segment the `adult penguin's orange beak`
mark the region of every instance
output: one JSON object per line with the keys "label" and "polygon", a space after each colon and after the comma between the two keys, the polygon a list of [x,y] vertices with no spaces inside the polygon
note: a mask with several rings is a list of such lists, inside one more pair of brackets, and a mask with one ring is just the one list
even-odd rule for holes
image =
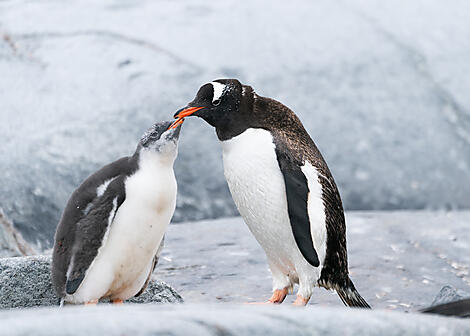
{"label": "adult penguin's orange beak", "polygon": [[171,125],[170,125],[169,129],[177,127],[179,124],[183,122],[184,118],[189,116],[196,112],[197,111],[202,109],[205,107],[185,107],[176,112],[174,116],[177,120]]}

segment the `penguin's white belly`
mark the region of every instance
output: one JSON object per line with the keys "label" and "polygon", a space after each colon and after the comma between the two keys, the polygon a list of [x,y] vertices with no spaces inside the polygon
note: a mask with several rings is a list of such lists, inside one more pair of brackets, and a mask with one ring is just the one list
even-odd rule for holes
{"label": "penguin's white belly", "polygon": [[66,297],[66,301],[80,303],[103,297],[126,300],[139,292],[151,271],[153,261],[164,234],[174,212],[176,201],[176,183],[172,169],[166,172],[161,172],[157,175],[149,170],[140,171],[126,180],[126,199],[118,210],[95,259],[90,266],[82,283],[77,291],[72,295]]}
{"label": "penguin's white belly", "polygon": [[[277,160],[272,136],[268,131],[261,129],[249,129],[240,135],[229,140],[222,142],[223,152],[224,172],[234,201],[241,215],[251,231],[266,253],[275,282],[283,279],[276,279],[280,272],[289,277],[291,283],[304,280],[315,282],[318,278],[321,267],[317,268],[310,265],[301,254],[293,236],[288,213],[287,199],[284,179]],[[322,265],[324,258],[324,241],[318,240],[314,231],[319,231],[315,225],[311,225],[313,240]]]}

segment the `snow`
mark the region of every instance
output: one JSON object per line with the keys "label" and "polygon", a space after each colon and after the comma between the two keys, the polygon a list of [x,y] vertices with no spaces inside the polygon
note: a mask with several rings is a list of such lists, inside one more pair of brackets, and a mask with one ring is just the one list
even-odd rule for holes
{"label": "snow", "polygon": [[[50,247],[56,223],[70,193],[88,175],[106,163],[133,152],[142,133],[156,121],[171,118],[175,111],[193,99],[200,85],[222,77],[237,77],[244,83],[252,85],[258,94],[276,98],[290,107],[298,114],[324,155],[338,183],[347,209],[442,209],[469,208],[470,198],[466,185],[470,185],[470,63],[470,4],[463,0],[446,3],[436,0],[395,1],[391,4],[376,0],[310,1],[294,0],[290,6],[259,0],[244,4],[233,0],[221,2],[161,1],[83,1],[64,4],[59,0],[28,2],[0,1],[0,171],[0,206],[27,240]],[[175,221],[204,219],[237,214],[222,174],[220,147],[212,129],[197,118],[185,122],[176,169],[180,192]]]}

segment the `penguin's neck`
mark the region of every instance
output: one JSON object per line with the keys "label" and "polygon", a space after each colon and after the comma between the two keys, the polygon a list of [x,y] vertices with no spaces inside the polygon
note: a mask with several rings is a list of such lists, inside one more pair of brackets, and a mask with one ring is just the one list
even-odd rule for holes
{"label": "penguin's neck", "polygon": [[139,157],[139,169],[158,172],[164,170],[172,170],[174,161],[176,156],[174,153],[163,153],[158,151],[152,150],[141,150]]}
{"label": "penguin's neck", "polygon": [[243,124],[244,123],[234,123],[224,127],[216,127],[216,132],[219,140],[222,142],[226,141],[238,136],[247,130],[248,126]]}
{"label": "penguin's neck", "polygon": [[167,156],[163,155],[157,151],[145,150],[140,153],[138,164],[138,168],[135,173],[128,177],[126,181],[126,199],[128,203],[132,201],[143,202],[152,207],[156,207],[159,203],[163,204],[169,201],[169,200],[176,191],[176,182],[173,167],[173,160]]}

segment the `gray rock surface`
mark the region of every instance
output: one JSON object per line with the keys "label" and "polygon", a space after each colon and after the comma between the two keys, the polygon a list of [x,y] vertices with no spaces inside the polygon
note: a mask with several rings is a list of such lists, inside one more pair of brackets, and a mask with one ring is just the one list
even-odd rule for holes
{"label": "gray rock surface", "polygon": [[[430,306],[442,286],[449,285],[461,291],[470,292],[470,211],[444,213],[440,212],[347,212],[347,231],[350,273],[357,289],[373,308],[406,311],[414,311]],[[166,238],[166,244],[155,273],[158,278],[169,283],[190,303],[226,302],[239,303],[267,300],[271,292],[271,278],[264,253],[240,217],[201,222],[170,225]],[[336,294],[322,289],[315,289],[309,305],[342,307],[342,303]],[[289,295],[284,305],[288,305],[295,299],[295,295]]]}
{"label": "gray rock surface", "polygon": [[466,335],[470,333],[470,324],[466,320],[428,315],[408,314],[393,312],[324,307],[308,307],[304,308],[261,306],[257,307],[244,305],[235,306],[229,305],[126,305],[118,307],[111,306],[32,309],[19,311],[0,311],[1,335],[119,335],[212,335],[216,336],[227,335],[293,335],[457,335]]}
{"label": "gray rock surface", "polygon": [[470,298],[470,293],[468,293],[462,290],[459,290],[449,285],[447,285],[442,287],[442,288],[438,294],[435,298],[431,305],[432,306],[448,303],[458,301],[464,299]]}
{"label": "gray rock surface", "polygon": [[[0,308],[19,308],[58,305],[60,300],[55,294],[51,283],[50,274],[50,265],[51,259],[47,256],[36,256],[32,257],[28,257],[6,258],[0,259]],[[157,280],[151,280],[146,290],[140,297],[131,299],[130,302],[139,303],[144,303],[161,302],[165,303],[182,302],[182,298],[175,290],[165,283]]]}
{"label": "gray rock surface", "polygon": [[0,207],[0,258],[18,256],[31,255],[36,254],[35,249],[27,242],[23,238],[21,234],[13,225],[4,214]]}
{"label": "gray rock surface", "polygon": [[[219,77],[237,77],[254,87],[259,94],[277,98],[296,111],[321,149],[337,180],[347,209],[464,208],[470,205],[470,195],[464,186],[470,185],[470,67],[470,2],[462,0],[452,2],[399,0],[388,3],[372,0],[314,1],[296,1],[288,8],[280,2],[250,1],[200,1],[196,4],[190,1],[85,1],[65,4],[60,0],[29,2],[0,1],[0,132],[2,139],[0,150],[0,205],[29,241],[50,247],[55,226],[69,194],[86,176],[104,164],[133,151],[138,138],[152,122],[171,117],[174,111],[192,99],[201,84]],[[221,168],[220,149],[212,130],[200,120],[190,120],[185,125],[176,170],[180,187],[176,221],[232,215],[236,212],[227,190]]]}

